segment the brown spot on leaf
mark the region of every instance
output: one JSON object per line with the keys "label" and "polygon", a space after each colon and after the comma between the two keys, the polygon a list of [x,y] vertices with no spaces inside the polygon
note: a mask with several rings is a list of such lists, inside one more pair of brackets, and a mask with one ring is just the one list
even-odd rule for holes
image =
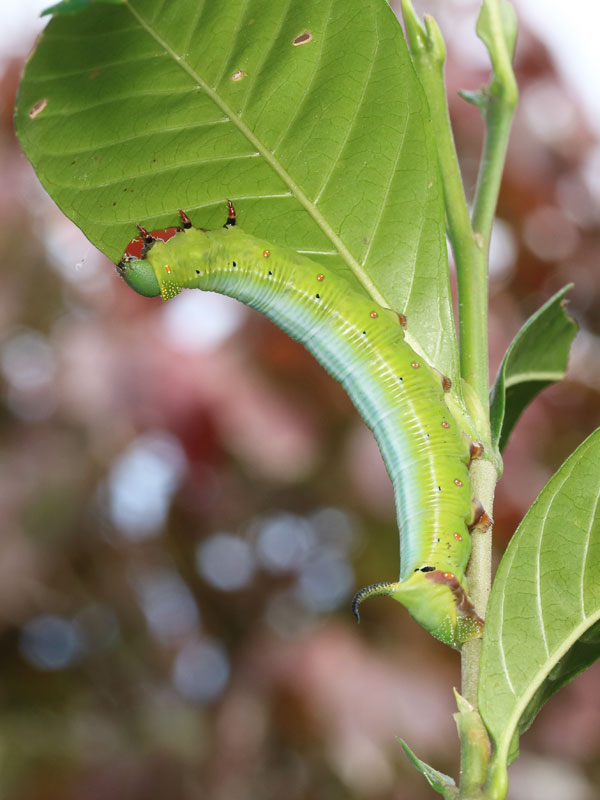
{"label": "brown spot on leaf", "polygon": [[305,30],[302,34],[298,35],[293,41],[293,46],[297,46],[305,44],[312,40],[312,35],[309,31]]}
{"label": "brown spot on leaf", "polygon": [[44,98],[39,101],[30,109],[29,114],[30,118],[33,119],[39,115],[46,107],[48,104],[48,98]]}

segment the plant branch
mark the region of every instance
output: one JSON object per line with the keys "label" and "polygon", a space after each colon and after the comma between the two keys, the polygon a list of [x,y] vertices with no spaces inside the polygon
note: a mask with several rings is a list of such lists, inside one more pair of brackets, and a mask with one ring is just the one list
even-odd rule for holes
{"label": "plant branch", "polygon": [[[471,534],[472,542],[472,550],[467,572],[469,595],[479,614],[484,617],[491,588],[491,577],[492,531],[491,527],[485,531],[473,530]],[[475,709],[478,708],[478,676],[482,642],[481,638],[464,643],[462,650],[461,668],[462,672],[461,693]],[[478,459],[471,466],[470,473],[475,496],[479,498],[488,514],[492,516],[494,492],[498,477],[495,466],[487,460]]]}
{"label": "plant branch", "polygon": [[[411,55],[428,100],[437,139],[438,154],[444,194],[448,232],[456,264],[458,288],[461,373],[476,395],[489,425],[488,295],[488,273],[489,247],[511,125],[518,94],[511,64],[516,35],[516,17],[508,0],[483,0],[477,26],[477,33],[488,49],[493,72],[489,85],[481,92],[462,92],[462,97],[480,107],[485,123],[484,147],[478,178],[473,214],[470,220],[450,122],[444,80],[445,47],[439,28],[432,17],[425,15],[425,28],[420,23],[409,0],[402,0],[402,8]],[[486,532],[473,530],[471,556],[467,572],[470,596],[478,612],[484,617],[491,586],[491,526]],[[499,454],[492,452],[486,458],[474,462],[470,470],[474,493],[491,517],[495,489],[501,464]],[[478,694],[478,678],[482,639],[464,643],[462,651],[462,694],[477,718]],[[471,768],[478,757],[464,758],[460,797],[481,784],[481,769]],[[466,733],[461,742],[470,741]]]}
{"label": "plant branch", "polygon": [[[485,140],[478,178],[472,222],[472,229],[477,265],[470,279],[467,275],[468,292],[473,294],[474,311],[485,324],[482,339],[485,344],[485,372],[479,375],[476,386],[478,395],[485,389],[487,399],[489,374],[487,355],[488,277],[489,247],[512,120],[518,96],[518,91],[511,63],[516,37],[516,21],[514,10],[507,0],[483,0],[477,26],[477,33],[488,49],[493,70],[491,81],[484,91],[471,93],[463,92],[463,97],[479,106],[485,122]],[[472,539],[472,551],[467,573],[470,595],[480,614],[485,613],[491,585],[491,528],[484,533],[474,533]],[[462,693],[476,708],[481,642],[472,642],[463,648],[462,671]],[[475,495],[480,499],[488,513],[492,513],[494,490],[498,477],[495,467],[486,460],[472,464],[471,475]]]}
{"label": "plant branch", "polygon": [[493,67],[493,76],[487,88],[481,92],[463,93],[463,97],[479,106],[484,118],[486,131],[483,152],[479,172],[472,221],[472,226],[479,249],[487,261],[489,245],[514,111],[518,100],[518,90],[511,63],[516,37],[516,21],[513,10],[506,0],[484,0],[477,26],[477,33],[487,47]]}
{"label": "plant branch", "polygon": [[445,47],[441,33],[434,19],[430,15],[425,15],[425,28],[422,27],[412,8],[410,0],[403,0],[402,8],[412,57],[427,98],[435,129],[447,220],[447,227],[457,269],[461,372],[462,376],[473,388],[483,407],[488,408],[487,299],[487,263],[480,255],[472,229],[450,122],[444,78]]}

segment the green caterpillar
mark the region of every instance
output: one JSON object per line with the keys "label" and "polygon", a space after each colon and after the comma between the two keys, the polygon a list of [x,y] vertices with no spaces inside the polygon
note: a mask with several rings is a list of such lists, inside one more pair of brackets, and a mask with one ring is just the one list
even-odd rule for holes
{"label": "green caterpillar", "polygon": [[468,471],[470,460],[482,450],[462,434],[444,399],[451,383],[425,363],[404,340],[404,317],[380,306],[351,287],[343,277],[288,249],[269,244],[235,228],[235,208],[229,201],[229,217],[223,229],[208,231],[194,228],[186,214],[180,211],[183,227],[150,232],[138,225],[141,235],[131,241],[117,267],[127,284],[141,295],[173,298],[184,288],[195,288],[227,294],[258,310],[307,347],[334,378],[340,381],[376,438],[394,488],[400,539],[401,568],[399,582],[369,585],[356,595],[352,606],[358,620],[358,604],[367,596],[386,593],[404,605],[415,620],[435,637],[456,648],[481,634],[482,622],[468,597],[465,573],[471,546],[469,531],[483,515],[480,505],[473,497]]}

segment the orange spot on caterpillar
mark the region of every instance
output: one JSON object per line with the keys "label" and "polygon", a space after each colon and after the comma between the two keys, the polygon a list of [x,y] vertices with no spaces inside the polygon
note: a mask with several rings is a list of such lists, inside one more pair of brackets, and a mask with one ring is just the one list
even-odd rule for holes
{"label": "orange spot on caterpillar", "polygon": [[374,319],[379,317],[378,313],[376,311],[371,311],[370,313],[370,317]]}
{"label": "orange spot on caterpillar", "polygon": [[453,534],[455,539],[458,541],[462,541],[463,538],[461,534],[457,532],[456,532]]}
{"label": "orange spot on caterpillar", "polygon": [[325,278],[324,274],[320,273],[316,276],[316,277],[318,281],[323,281]]}
{"label": "orange spot on caterpillar", "polygon": [[449,572],[445,572],[444,574],[444,578],[448,580],[452,580],[456,577],[455,576],[453,573]]}
{"label": "orange spot on caterpillar", "polygon": [[449,429],[450,427],[450,423],[445,420],[443,420],[441,424],[443,428]]}
{"label": "orange spot on caterpillar", "polygon": [[172,271],[172,270],[170,266],[168,265],[165,266],[165,270],[169,275]]}
{"label": "orange spot on caterpillar", "polygon": [[263,252],[263,256],[266,258],[268,258],[270,255],[270,251],[268,250],[264,250]]}
{"label": "orange spot on caterpillar", "polygon": [[405,315],[400,313],[398,313],[398,318],[400,325],[403,329],[406,329],[407,323],[407,319]]}
{"label": "orange spot on caterpillar", "polygon": [[460,479],[456,478],[454,481],[455,485],[460,487],[461,485],[462,487],[463,483]]}
{"label": "orange spot on caterpillar", "polygon": [[417,362],[411,362],[411,367],[416,369],[420,368],[420,364]]}

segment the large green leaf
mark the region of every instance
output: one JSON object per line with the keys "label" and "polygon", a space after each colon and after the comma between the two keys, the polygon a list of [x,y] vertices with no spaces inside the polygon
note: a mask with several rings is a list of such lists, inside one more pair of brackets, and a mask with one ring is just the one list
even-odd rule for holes
{"label": "large green leaf", "polygon": [[49,7],[42,11],[41,16],[52,14],[56,15],[78,13],[94,3],[102,2],[107,3],[123,3],[127,0],[63,0],[50,7]]}
{"label": "large green leaf", "polygon": [[563,379],[566,371],[571,343],[577,332],[577,324],[566,314],[564,297],[573,285],[569,284],[558,292],[530,317],[517,334],[506,353],[498,373],[491,395],[491,421],[493,440],[503,449],[517,420],[525,408],[537,394],[550,384]]}
{"label": "large green leaf", "polygon": [[600,432],[598,428],[565,462],[542,491],[518,528],[502,560],[494,582],[487,612],[481,664],[479,699],[481,713],[495,744],[492,769],[493,781],[500,786],[506,781],[506,764],[517,755],[518,737],[530,725],[540,708],[550,696],[600,656],[600,583],[597,578],[600,566]]}
{"label": "large green leaf", "polygon": [[236,201],[239,223],[249,232],[308,253],[326,265],[344,270],[351,280],[408,317],[409,331],[432,364],[457,379],[457,355],[449,295],[440,180],[427,105],[409,58],[398,21],[384,0],[177,0],[130,0],[123,4],[95,3],[80,13],[57,16],[49,24],[27,66],[18,99],[15,124],[22,145],[49,194],[99,248],[117,261],[139,222],[152,229],[176,223],[178,207],[187,210],[196,224],[210,229],[224,222],[226,197]]}

